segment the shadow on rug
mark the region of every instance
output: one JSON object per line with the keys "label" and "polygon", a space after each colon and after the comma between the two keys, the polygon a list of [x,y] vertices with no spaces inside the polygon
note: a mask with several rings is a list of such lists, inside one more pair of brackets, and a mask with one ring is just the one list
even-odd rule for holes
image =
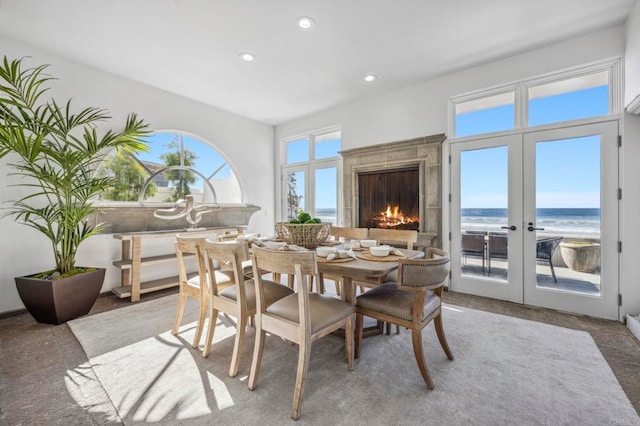
{"label": "shadow on rug", "polygon": [[[427,389],[418,370],[413,353],[410,332],[402,330],[400,335],[382,335],[365,339],[353,372],[349,372],[344,357],[344,341],[332,335],[313,343],[300,423],[329,424],[482,424],[638,424],[639,418],[589,334],[585,332],[454,306],[445,306],[443,312],[444,328],[456,361],[448,361],[439,344],[432,324],[423,331],[425,354],[435,386],[433,392]],[[235,332],[233,318],[218,316],[215,344],[208,359],[202,358],[201,351],[191,348],[197,307],[190,302],[178,337],[170,333],[177,305],[177,295],[168,297],[72,321],[68,324],[86,352],[89,363],[78,366],[70,375],[82,375],[89,367],[93,370],[117,412],[115,420],[130,424],[149,422],[160,424],[281,424],[289,421],[297,363],[298,347],[271,335],[267,338],[257,390],[250,392],[247,386],[255,333],[251,327],[246,334],[239,374],[234,378],[227,377]],[[92,391],[81,387],[97,385],[76,381],[83,395]],[[97,404],[86,409],[95,411],[113,409]]]}

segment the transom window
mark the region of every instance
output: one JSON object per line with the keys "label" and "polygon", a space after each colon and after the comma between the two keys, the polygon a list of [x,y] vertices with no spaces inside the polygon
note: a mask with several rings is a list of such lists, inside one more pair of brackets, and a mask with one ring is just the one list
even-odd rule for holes
{"label": "transom window", "polygon": [[618,74],[619,60],[614,60],[574,69],[539,78],[532,79],[452,98],[450,111],[452,119],[449,131],[456,138],[513,130],[519,130],[531,127],[568,121],[599,117],[618,113],[615,97],[619,86]]}
{"label": "transom window", "polygon": [[101,199],[107,201],[173,202],[191,195],[196,203],[242,203],[241,188],[232,168],[223,155],[209,144],[193,136],[178,132],[157,132],[146,138],[150,148],[149,152],[140,153],[134,157],[126,154],[111,153],[102,164],[99,173],[117,176],[118,183],[104,192]]}

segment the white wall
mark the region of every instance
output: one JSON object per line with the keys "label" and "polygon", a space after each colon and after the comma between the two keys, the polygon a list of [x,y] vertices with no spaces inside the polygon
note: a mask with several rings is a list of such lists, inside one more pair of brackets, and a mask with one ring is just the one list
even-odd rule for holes
{"label": "white wall", "polygon": [[[257,205],[263,209],[253,215],[249,227],[250,232],[273,233],[274,213],[274,164],[273,127],[212,107],[109,74],[24,45],[16,41],[0,37],[0,56],[6,55],[12,59],[29,56],[28,65],[52,64],[48,72],[59,80],[52,82],[51,96],[60,99],[74,98],[75,107],[97,106],[109,110],[113,119],[106,125],[122,129],[128,113],[135,112],[147,121],[153,130],[183,130],[198,136],[211,143],[224,154],[233,166],[244,192],[244,203]],[[53,266],[53,257],[47,241],[34,231],[8,218],[0,221],[0,313],[19,309],[23,307],[15,288],[13,277],[45,270]],[[109,235],[93,237],[81,246],[78,260],[79,264],[108,267],[103,292],[119,285],[119,275],[110,262],[120,257],[119,244]],[[0,202],[16,199],[20,193],[14,188],[6,188],[13,180],[5,175],[9,171],[6,158],[0,161]]]}
{"label": "white wall", "polygon": [[640,1],[636,1],[635,7],[631,12],[626,24],[625,68],[625,90],[624,105],[626,106],[637,97],[640,97]]}
{"label": "white wall", "polygon": [[[312,129],[338,124],[342,125],[343,149],[351,148],[447,132],[447,103],[451,96],[532,77],[604,59],[623,56],[626,34],[623,25],[552,45],[445,76],[419,85],[336,108],[276,127],[276,140]],[[640,296],[639,271],[640,245],[634,244],[640,234],[640,224],[637,218],[640,207],[640,192],[634,189],[640,179],[640,167],[636,166],[640,158],[640,125],[635,123],[625,128],[626,145],[621,167],[624,172],[623,187],[626,187],[622,218],[627,242],[622,255],[622,263],[629,266],[624,268],[621,275],[621,290],[623,294],[623,312],[640,312]]]}

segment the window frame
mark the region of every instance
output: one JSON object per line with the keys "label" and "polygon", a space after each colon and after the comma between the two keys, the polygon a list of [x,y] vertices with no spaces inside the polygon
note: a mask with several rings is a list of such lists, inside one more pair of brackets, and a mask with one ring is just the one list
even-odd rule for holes
{"label": "window frame", "polygon": [[[544,74],[535,77],[513,81],[509,83],[495,86],[450,97],[448,104],[448,134],[455,140],[471,140],[479,138],[485,138],[522,132],[526,130],[565,126],[569,123],[584,123],[611,119],[621,113],[622,87],[622,77],[621,56],[607,59]],[[561,121],[533,126],[528,126],[529,101],[528,96],[530,88],[598,73],[608,70],[609,100],[609,114],[573,120]],[[505,93],[511,91],[515,91],[515,113],[514,128],[509,130],[477,134],[457,137],[455,133],[456,117],[456,105],[462,103],[481,99]]]}
{"label": "window frame", "polygon": [[[286,184],[286,177],[288,173],[301,170],[305,172],[305,197],[306,211],[310,212],[315,211],[315,171],[318,169],[336,167],[336,221],[339,226],[342,221],[342,211],[343,201],[341,195],[340,188],[342,188],[342,157],[339,153],[334,157],[327,157],[320,159],[315,159],[315,148],[316,138],[332,133],[339,133],[341,145],[339,149],[342,149],[342,133],[340,125],[336,125],[286,137],[280,139],[280,165],[279,169],[280,177],[279,193],[280,203],[279,201],[280,211],[279,215],[281,221],[287,221],[287,204],[285,188]],[[298,141],[306,138],[308,141],[308,161],[291,163],[287,163],[287,144]]]}

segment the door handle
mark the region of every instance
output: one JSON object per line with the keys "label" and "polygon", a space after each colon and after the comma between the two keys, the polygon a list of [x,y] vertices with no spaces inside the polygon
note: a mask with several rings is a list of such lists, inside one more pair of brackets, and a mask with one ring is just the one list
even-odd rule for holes
{"label": "door handle", "polygon": [[528,231],[532,232],[536,230],[543,230],[546,228],[538,228],[533,226],[533,222],[529,222],[528,225],[529,225],[527,229]]}
{"label": "door handle", "polygon": [[512,226],[502,226],[501,229],[508,229],[514,231],[517,229],[515,225],[510,225]]}

